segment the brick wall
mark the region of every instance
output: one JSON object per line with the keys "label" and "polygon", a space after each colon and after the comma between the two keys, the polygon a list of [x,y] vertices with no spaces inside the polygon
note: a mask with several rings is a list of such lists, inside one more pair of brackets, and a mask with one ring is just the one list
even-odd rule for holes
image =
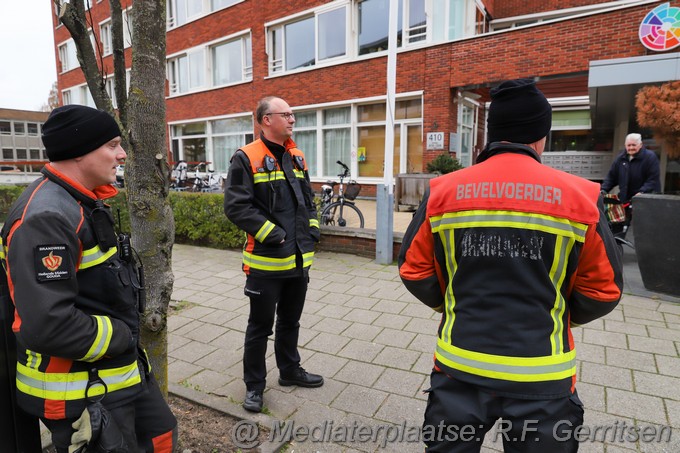
{"label": "brick wall", "polygon": [[611,2],[611,0],[498,0],[494,2],[493,11],[493,19],[496,19],[515,16],[555,10]]}
{"label": "brick wall", "polygon": [[[321,241],[317,245],[317,250],[353,254],[368,257],[376,257],[375,230],[367,229],[358,229],[334,227],[322,227]],[[403,238],[403,233],[395,232],[393,235],[393,260],[396,261]]]}

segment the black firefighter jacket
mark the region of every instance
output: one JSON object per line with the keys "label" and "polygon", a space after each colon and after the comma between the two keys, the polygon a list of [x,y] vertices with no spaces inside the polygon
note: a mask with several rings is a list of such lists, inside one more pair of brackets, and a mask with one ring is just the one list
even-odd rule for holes
{"label": "black firefighter jacket", "polygon": [[319,225],[304,156],[291,139],[287,139],[280,163],[261,138],[236,151],[232,158],[225,187],[224,210],[230,221],[247,233],[243,251],[243,270],[247,275],[280,278],[306,275],[313,261],[314,247],[320,236]]}
{"label": "black firefighter jacket", "polygon": [[51,419],[79,417],[87,403],[86,396],[99,399],[105,393],[104,386],[95,384],[101,379],[107,386],[103,403],[113,407],[131,400],[141,391],[145,381],[143,364],[138,362],[139,319],[137,294],[138,281],[134,266],[120,259],[110,209],[101,201],[118,193],[112,186],[102,186],[91,192],[48,165],[43,168],[43,176],[28,187],[11,208],[1,233],[3,243],[2,256],[15,313],[13,328],[17,341],[17,398],[20,405],[27,413]]}
{"label": "black firefighter jacket", "polygon": [[619,300],[623,283],[620,253],[607,226],[597,184],[543,165],[534,150],[526,146],[507,143],[494,143],[483,154],[487,159],[477,165],[430,180],[430,191],[421,204],[405,234],[399,256],[400,275],[408,290],[426,304],[443,312],[435,354],[435,367],[452,377],[497,394],[518,398],[555,398],[567,396],[574,391],[576,368],[574,341],[570,326],[583,324],[613,311]]}

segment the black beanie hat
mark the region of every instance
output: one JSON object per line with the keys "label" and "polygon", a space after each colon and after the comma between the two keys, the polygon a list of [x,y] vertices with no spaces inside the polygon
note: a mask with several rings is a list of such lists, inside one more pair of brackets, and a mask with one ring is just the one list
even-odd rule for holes
{"label": "black beanie hat", "polygon": [[114,138],[121,135],[119,126],[111,115],[101,110],[79,105],[66,105],[53,110],[44,124],[42,130],[42,139],[48,159],[53,162],[76,158],[84,155],[98,148]]}
{"label": "black beanie hat", "polygon": [[531,144],[548,135],[552,124],[552,111],[551,106],[541,91],[537,89],[533,80],[529,78],[506,81],[490,91],[491,99],[487,121],[488,127],[488,143],[503,141],[524,144]]}

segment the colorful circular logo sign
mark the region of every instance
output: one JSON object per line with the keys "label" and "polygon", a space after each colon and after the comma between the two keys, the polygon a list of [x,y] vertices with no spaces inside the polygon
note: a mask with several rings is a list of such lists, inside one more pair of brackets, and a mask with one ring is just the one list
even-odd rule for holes
{"label": "colorful circular logo sign", "polygon": [[674,7],[670,7],[670,3],[665,3],[657,7],[648,13],[640,25],[639,32],[639,36],[640,40],[644,46],[651,50],[658,51],[664,51],[672,49],[680,45],[680,8]]}

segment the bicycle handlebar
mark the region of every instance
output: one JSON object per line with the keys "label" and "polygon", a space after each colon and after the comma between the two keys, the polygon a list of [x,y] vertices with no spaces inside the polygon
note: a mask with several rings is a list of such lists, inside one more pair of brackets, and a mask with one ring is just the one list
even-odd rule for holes
{"label": "bicycle handlebar", "polygon": [[344,168],[344,173],[340,175],[337,176],[341,177],[347,177],[349,174],[349,167],[345,164],[339,160],[338,160],[335,162]]}

